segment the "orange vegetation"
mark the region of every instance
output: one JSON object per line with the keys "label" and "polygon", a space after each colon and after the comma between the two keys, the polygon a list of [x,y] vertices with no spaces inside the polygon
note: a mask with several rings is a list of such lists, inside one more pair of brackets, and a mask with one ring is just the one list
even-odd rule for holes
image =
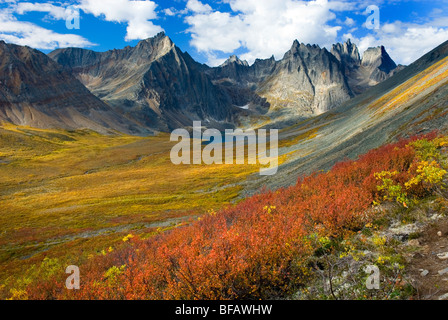
{"label": "orange vegetation", "polygon": [[[265,191],[240,203],[217,212],[212,211],[197,222],[145,240],[130,236],[124,239],[122,247],[92,258],[81,268],[81,291],[68,291],[65,287],[65,274],[59,274],[29,286],[26,293],[28,298],[37,299],[262,299],[286,297],[306,283],[309,272],[306,259],[316,251],[316,239],[327,237],[334,239],[343,239],[358,231],[373,220],[377,211],[371,209],[373,204],[383,198],[376,175],[380,172],[394,172],[395,182],[403,184],[413,177],[415,165],[421,160],[413,142],[420,138],[412,138],[374,150],[354,161],[339,163],[331,171],[300,178],[296,186],[275,191]],[[416,188],[414,192],[422,192],[421,188]]]}

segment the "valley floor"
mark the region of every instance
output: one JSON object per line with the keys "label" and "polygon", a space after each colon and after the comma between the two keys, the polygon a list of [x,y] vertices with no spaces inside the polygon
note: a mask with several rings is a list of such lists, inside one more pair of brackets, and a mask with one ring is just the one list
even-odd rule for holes
{"label": "valley floor", "polygon": [[[433,299],[444,295],[445,279],[438,273],[448,260],[436,256],[444,254],[447,233],[446,218],[448,204],[446,190],[448,137],[434,134],[402,141],[373,150],[356,160],[339,163],[332,170],[315,174],[299,180],[295,186],[261,194],[239,201],[240,184],[252,173],[258,171],[257,166],[200,166],[174,167],[169,161],[169,137],[138,138],[126,136],[105,137],[89,132],[65,132],[3,126],[2,131],[1,239],[1,298],[24,299],[271,299]],[[66,265],[80,265],[83,271],[83,288],[78,292],[68,292],[64,287]],[[381,273],[381,290],[372,291],[365,286],[367,275],[363,270],[368,265],[376,265]],[[281,141],[282,149],[297,141]],[[425,267],[429,274],[422,275]]]}
{"label": "valley floor", "polygon": [[3,124],[0,128],[0,273],[0,282],[4,286],[9,286],[44,259],[56,258],[61,265],[77,264],[85,259],[121,242],[122,238],[131,232],[144,238],[192,221],[212,209],[218,209],[237,200],[241,187],[237,184],[258,170],[257,166],[248,165],[236,166],[206,165],[176,166],[171,163],[170,152],[174,144],[166,133],[156,137],[144,138],[123,135],[105,136],[89,131],[42,130]]}

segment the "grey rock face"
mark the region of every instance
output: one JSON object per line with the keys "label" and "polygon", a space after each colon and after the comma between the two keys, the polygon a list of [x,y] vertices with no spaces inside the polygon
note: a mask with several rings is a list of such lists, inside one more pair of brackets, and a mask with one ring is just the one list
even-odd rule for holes
{"label": "grey rock face", "polygon": [[[352,96],[342,72],[340,62],[329,52],[316,46],[305,45],[295,41],[290,49],[279,62],[273,58],[262,60],[258,59],[250,66],[233,56],[221,66],[206,71],[215,82],[238,90],[242,87],[252,91],[252,98],[256,97],[264,99],[269,107],[272,115],[278,112],[297,115],[310,116],[324,112],[338,106]],[[245,104],[257,104],[252,99]]]}
{"label": "grey rock face", "polygon": [[405,67],[402,66],[398,67],[392,59],[391,59],[384,46],[374,48],[370,48],[364,52],[362,59],[361,58],[357,46],[350,41],[350,38],[346,43],[333,45],[331,52],[341,63],[351,91],[356,95],[361,94],[369,88],[378,84],[386,80]]}
{"label": "grey rock face", "polygon": [[272,58],[264,60],[257,60],[250,66],[244,61],[235,56],[230,57],[223,65],[206,71],[216,84],[224,85],[229,91],[239,92],[243,88],[252,91],[252,95],[245,94],[245,104],[252,105],[260,105],[260,97],[266,101],[264,107],[268,106],[272,117],[278,113],[285,114],[301,115],[307,117],[322,113],[337,107],[354,96],[362,93],[371,87],[385,80],[403,68],[396,66],[383,47],[369,49],[362,60],[357,46],[349,40],[343,44],[339,43],[333,46],[331,53],[315,45],[309,45],[301,44],[296,40],[291,48],[279,62]]}
{"label": "grey rock face", "polygon": [[292,47],[278,64],[274,72],[274,76],[263,83],[260,92],[274,100],[279,107],[284,108],[284,107],[293,108],[296,112],[305,114],[310,111],[310,115],[323,113],[340,105],[351,97],[351,93],[345,79],[341,65],[337,59],[329,52],[324,48],[322,49],[318,46],[305,45],[295,41]]}
{"label": "grey rock face", "polygon": [[394,70],[397,66],[393,60],[389,56],[384,46],[380,46],[382,47],[370,48],[364,53],[362,61],[363,66],[372,68],[376,68],[383,72],[387,74]]}
{"label": "grey rock face", "polygon": [[235,110],[227,93],[214,85],[204,72],[207,67],[195,62],[187,53],[183,53],[166,35],[162,33],[153,38],[141,41],[135,48],[127,47],[121,50],[115,50],[99,53],[82,49],[67,49],[57,50],[49,54],[51,58],[68,69],[94,94],[115,108],[118,112],[131,115],[136,121],[141,121],[144,126],[166,130],[191,125],[193,120],[202,120],[232,122]]}
{"label": "grey rock face", "polygon": [[228,65],[235,64],[244,66],[248,67],[249,65],[247,61],[243,61],[239,59],[236,55],[232,55],[229,59],[222,64],[221,67],[224,67]]}
{"label": "grey rock face", "polygon": [[360,66],[361,62],[361,59],[359,51],[356,45],[352,43],[349,38],[345,44],[338,43],[333,46],[331,52],[342,64],[344,68],[344,71],[346,71],[346,75],[349,76],[350,70]]}
{"label": "grey rock face", "polygon": [[107,105],[88,91],[80,82],[41,52],[30,48],[10,44],[0,41],[0,121],[4,121],[19,125],[27,125],[42,128],[58,128],[73,129],[86,128],[102,132],[109,132],[113,130],[119,130],[123,132],[135,134],[147,134],[148,130],[117,114]]}
{"label": "grey rock face", "polygon": [[309,117],[325,112],[339,106],[349,99],[390,76],[397,68],[383,47],[369,50],[361,61],[358,47],[349,41],[344,44],[336,44],[330,52],[318,46],[301,44],[296,40],[290,49],[279,62],[272,57],[264,60],[258,59],[251,65],[233,55],[219,67],[213,68],[195,62],[188,54],[181,51],[163,32],[153,38],[142,41],[134,48],[130,47],[99,53],[90,50],[71,48],[53,51],[49,56],[73,74],[95,95],[114,108],[116,112],[123,114],[147,127],[165,130],[191,125],[193,120],[203,120],[210,124],[227,126],[235,123],[240,115],[258,115],[268,113],[273,118],[291,115]]}
{"label": "grey rock face", "polygon": [[367,69],[370,73],[370,80],[379,83],[389,78],[392,73],[397,67],[395,63],[390,57],[383,46],[375,48],[369,48],[364,54],[362,61],[362,66]]}

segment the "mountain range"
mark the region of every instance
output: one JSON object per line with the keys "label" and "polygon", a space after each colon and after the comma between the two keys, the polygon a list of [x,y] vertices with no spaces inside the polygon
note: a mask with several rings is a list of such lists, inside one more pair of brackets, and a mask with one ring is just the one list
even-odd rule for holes
{"label": "mountain range", "polygon": [[40,128],[56,128],[73,129],[87,128],[103,133],[109,133],[115,130],[131,134],[149,134],[153,132],[115,112],[111,107],[95,96],[79,81],[55,62],[39,51],[26,47],[10,44],[0,41],[0,120],[19,125],[25,125]]}
{"label": "mountain range", "polygon": [[219,129],[238,126],[246,120],[293,118],[307,118],[321,114],[340,106],[349,100],[390,77],[405,67],[396,65],[383,47],[368,49],[361,59],[357,46],[349,41],[337,44],[329,51],[316,45],[306,45],[296,40],[281,60],[269,59],[257,59],[251,66],[234,55],[220,66],[213,68],[195,61],[188,53],[181,50],[163,32],[154,37],[141,41],[134,47],[101,52],[78,48],[59,49],[47,55],[33,49],[0,42],[0,80],[3,84],[0,88],[0,120],[20,125],[27,125],[43,128],[58,128],[71,129],[86,128],[101,132],[117,131],[137,135],[147,135],[157,131],[168,131],[181,127],[190,127],[194,120],[202,120],[205,125]]}
{"label": "mountain range", "polygon": [[[448,122],[448,40],[407,67],[396,65],[384,47],[371,48],[362,54],[351,40],[328,49],[295,41],[282,58],[257,59],[252,65],[236,56],[213,68],[195,61],[162,33],[131,47],[101,53],[77,48],[59,49],[47,55],[32,48],[0,42],[0,226],[0,297],[7,299],[173,299],[180,298],[203,299],[303,299],[305,290],[317,298],[362,297],[368,290],[359,293],[359,276],[344,276],[343,271],[381,262],[392,285],[371,298],[399,297],[409,298],[422,287],[432,298],[435,283],[446,282],[431,276],[443,268],[443,261],[431,255],[408,255],[420,251],[443,250],[438,230],[448,235],[448,223],[442,219],[448,205],[444,193]],[[274,176],[260,176],[258,165],[172,165],[172,153],[177,142],[158,132],[191,126],[194,119],[211,128],[278,129],[278,170]],[[82,290],[67,291],[65,268],[68,263],[82,267]],[[360,245],[350,252],[370,250],[361,261],[345,254],[348,243]],[[342,279],[334,295],[321,290],[332,278]],[[341,266],[338,274],[329,273],[330,280],[321,280],[329,261]],[[334,253],[318,258],[325,239],[331,238]],[[397,273],[396,260],[409,282],[396,286]],[[425,134],[440,132],[436,140],[426,140]],[[413,193],[406,186],[420,180]],[[380,235],[388,246],[374,244]],[[420,268],[429,272],[424,281]],[[425,239],[433,239],[428,250]]]}

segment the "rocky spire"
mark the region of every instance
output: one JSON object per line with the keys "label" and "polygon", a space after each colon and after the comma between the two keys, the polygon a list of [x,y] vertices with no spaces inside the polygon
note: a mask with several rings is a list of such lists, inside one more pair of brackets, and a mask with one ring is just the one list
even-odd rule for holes
{"label": "rocky spire", "polygon": [[352,43],[350,39],[348,39],[344,44],[338,43],[334,45],[333,46],[331,52],[339,61],[345,64],[354,65],[359,65],[361,62],[361,60],[358,48],[356,44]]}
{"label": "rocky spire", "polygon": [[367,49],[363,56],[362,65],[366,67],[371,67],[377,68],[385,73],[389,73],[398,67],[396,64],[391,58],[387,52],[384,46],[378,46],[380,47],[371,48]]}
{"label": "rocky spire", "polygon": [[244,60],[245,61],[240,60],[237,55],[233,55],[223,63],[220,67],[224,67],[228,65],[235,64],[248,67],[249,66],[248,62]]}

